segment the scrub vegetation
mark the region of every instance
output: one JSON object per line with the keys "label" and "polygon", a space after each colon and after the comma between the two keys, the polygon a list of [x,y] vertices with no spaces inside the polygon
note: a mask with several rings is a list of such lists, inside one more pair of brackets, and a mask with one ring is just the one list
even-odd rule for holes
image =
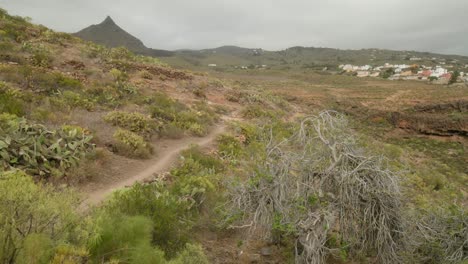
{"label": "scrub vegetation", "polygon": [[[388,84],[386,80],[364,81],[346,76],[332,76],[296,71],[270,76],[220,75],[215,78],[209,74],[176,70],[156,59],[134,54],[123,47],[108,48],[30,23],[27,19],[10,15],[0,8],[0,263],[45,263],[64,264],[106,263],[165,264],[245,263],[465,263],[468,259],[468,219],[466,211],[466,103],[462,88],[454,88],[443,93],[427,88],[416,104],[413,91],[421,91],[422,87],[410,82],[403,93],[400,84]],[[172,163],[169,170],[138,181],[138,174],[162,160]],[[112,194],[94,205],[88,200],[90,193],[113,189]],[[123,182],[128,186],[119,190],[112,187]],[[203,147],[189,144],[197,138]],[[446,100],[446,104],[432,105],[438,100]],[[173,154],[172,148],[183,151]]]}

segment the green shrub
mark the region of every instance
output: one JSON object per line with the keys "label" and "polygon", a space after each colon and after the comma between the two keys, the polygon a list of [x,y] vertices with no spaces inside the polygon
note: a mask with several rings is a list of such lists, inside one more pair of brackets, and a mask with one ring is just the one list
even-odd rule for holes
{"label": "green shrub", "polygon": [[20,100],[11,95],[0,91],[0,113],[6,113],[13,114],[19,116],[23,116],[25,113],[24,107],[25,109],[24,103]]}
{"label": "green shrub", "polygon": [[44,40],[49,43],[62,45],[65,43],[64,42],[73,40],[73,36],[69,34],[60,32],[56,32],[52,30],[46,30],[42,32],[41,37]]}
{"label": "green shrub", "polygon": [[117,88],[110,86],[111,85],[106,86],[94,84],[86,89],[86,94],[95,102],[100,105],[103,105],[113,107],[117,107],[125,103],[122,99],[124,98]]}
{"label": "green shrub", "polygon": [[150,105],[151,103],[150,110],[152,117],[162,121],[165,124],[172,124],[169,126],[175,126],[193,135],[200,136],[206,135],[208,131],[208,127],[214,123],[217,118],[216,114],[209,106],[204,103],[195,104],[192,109],[184,105],[179,102],[168,97],[167,95],[158,93],[148,100],[147,101]]}
{"label": "green shrub", "polygon": [[228,159],[232,159],[236,158],[241,154],[242,150],[242,145],[240,141],[234,137],[229,135],[224,135],[224,134],[219,136],[217,140],[218,144],[218,149],[221,156]]}
{"label": "green shrub", "polygon": [[160,60],[154,57],[144,56],[139,55],[135,56],[135,61],[138,62],[155,65],[162,66],[166,66],[168,65],[164,63]]}
{"label": "green shrub", "polygon": [[160,136],[167,138],[174,139],[179,139],[183,137],[184,135],[184,129],[181,128],[174,123],[172,122],[170,123],[168,123],[162,126],[162,128],[160,132]]}
{"label": "green shrub", "polygon": [[1,214],[0,221],[0,263],[49,263],[56,243],[72,241],[78,242],[83,234],[79,223],[84,219],[74,212],[80,201],[76,194],[66,190],[59,191],[49,185],[36,184],[31,177],[20,171],[12,171],[8,172],[0,172],[0,210]]}
{"label": "green shrub", "polygon": [[159,130],[159,124],[154,120],[140,113],[136,112],[131,113],[127,112],[119,111],[114,111],[107,114],[104,118],[105,121],[111,123],[112,125],[120,127],[148,138],[153,134]]}
{"label": "green shrub", "polygon": [[32,32],[27,29],[32,26],[24,18],[17,16],[12,16],[5,12],[1,17],[2,21],[0,35],[3,38],[8,38],[20,43],[30,38],[28,33]]}
{"label": "green shrub", "polygon": [[[224,166],[221,160],[211,155],[206,154],[202,152],[201,148],[195,145],[196,146],[192,146],[188,149],[181,152],[181,156],[185,159],[191,159],[202,166],[203,169],[213,170],[216,174],[224,170]],[[195,170],[192,170],[191,173],[195,174],[200,171]],[[188,172],[184,174],[190,174],[189,170]],[[176,173],[176,175],[178,174],[180,173]]]}
{"label": "green shrub", "polygon": [[33,234],[28,235],[25,239],[23,243],[23,248],[18,256],[18,263],[31,263],[31,264],[35,263],[39,264],[44,263],[48,263],[52,257],[53,253],[53,242],[51,238],[47,235],[43,234]]}
{"label": "green shrub", "polygon": [[149,72],[145,70],[143,71],[141,71],[140,74],[141,78],[151,80],[153,79],[153,75]]}
{"label": "green shrub", "polygon": [[111,74],[115,82],[121,83],[127,81],[128,79],[128,75],[124,72],[123,72],[118,69],[114,68],[110,70],[110,74]]}
{"label": "green shrub", "polygon": [[152,117],[157,119],[161,119],[167,122],[175,121],[179,113],[188,109],[186,106],[162,93],[155,93],[148,101],[150,105],[150,110]]}
{"label": "green shrub", "polygon": [[181,153],[182,159],[182,163],[177,167],[172,170],[170,175],[174,177],[173,192],[178,195],[189,198],[190,208],[197,208],[206,203],[207,200],[214,201],[216,187],[218,182],[218,174],[224,170],[224,166],[221,160],[213,156],[205,154],[196,146],[194,146]]}
{"label": "green shrub", "polygon": [[15,51],[16,46],[11,42],[10,41],[0,40],[0,49],[2,52],[3,53]]}
{"label": "green shrub", "polygon": [[88,99],[83,97],[80,93],[75,92],[71,91],[65,91],[62,93],[62,97],[64,101],[70,108],[79,107],[83,108],[89,111],[93,110],[95,107],[95,103]]}
{"label": "green shrub", "polygon": [[423,212],[413,215],[410,220],[413,228],[409,230],[408,237],[411,247],[409,251],[407,263],[465,263],[467,258],[467,253],[466,248],[468,232],[468,214],[463,207],[453,205],[446,208],[437,208],[427,212]]}
{"label": "green shrub", "polygon": [[245,118],[253,119],[256,118],[274,118],[278,116],[280,116],[280,114],[275,112],[271,110],[266,109],[263,106],[255,104],[256,105],[249,105],[243,109],[241,115]]}
{"label": "green shrub", "polygon": [[118,47],[116,48],[111,48],[109,51],[109,55],[110,59],[115,60],[123,60],[130,61],[134,59],[135,55],[125,47]]}
{"label": "green shrub", "polygon": [[129,216],[144,216],[151,220],[152,232],[152,240],[155,245],[164,250],[167,256],[171,257],[176,255],[177,252],[182,249],[190,236],[189,232],[192,226],[192,214],[187,209],[189,204],[185,200],[180,198],[169,191],[170,188],[160,183],[154,183],[147,185],[137,184],[126,190],[121,190],[115,193],[105,206],[106,211]]}
{"label": "green shrub", "polygon": [[113,136],[116,143],[114,147],[116,152],[122,155],[131,157],[140,158],[149,158],[153,152],[152,148],[144,139],[144,138],[130,131],[122,129],[118,129]]}
{"label": "green shrub", "polygon": [[45,69],[26,66],[22,66],[0,65],[0,77],[4,80],[16,84],[20,87],[36,92],[40,92],[49,95],[53,95],[65,90],[81,90],[82,86],[81,82],[57,72],[48,73]]}
{"label": "green shrub", "polygon": [[53,60],[53,59],[48,53],[44,52],[35,52],[31,58],[31,61],[32,65],[40,67],[48,68],[51,67]]}
{"label": "green shrub", "polygon": [[87,263],[87,262],[89,258],[89,253],[86,249],[75,247],[71,245],[65,245],[59,245],[56,249],[55,255],[54,256],[51,262],[51,264],[70,264]]}
{"label": "green shrub", "polygon": [[59,73],[54,73],[53,76],[57,84],[57,88],[59,89],[70,90],[81,90],[82,86],[81,82],[80,81],[66,76]]}
{"label": "green shrub", "polygon": [[192,135],[198,136],[202,136],[206,135],[208,131],[207,132],[207,127],[198,123],[189,123],[188,130]]}
{"label": "green shrub", "polygon": [[48,177],[52,175],[58,176],[62,176],[66,170],[77,165],[80,159],[84,157],[87,152],[91,151],[95,147],[90,142],[92,137],[84,133],[80,133],[77,129],[65,129],[49,130],[44,126],[27,122],[24,118],[18,118],[14,116],[2,114],[0,118],[2,125],[0,128],[0,155],[2,159],[0,163],[4,169],[15,168],[20,168],[33,175],[38,175],[44,177]]}
{"label": "green shrub", "polygon": [[99,232],[97,235],[99,238],[91,242],[89,246],[92,257],[96,262],[109,261],[117,259],[121,262],[127,263],[142,264],[165,263],[164,253],[151,245],[153,228],[151,219],[143,216],[127,216],[114,213],[109,213],[99,217],[97,223]]}
{"label": "green shrub", "polygon": [[177,255],[177,257],[169,262],[169,264],[208,264],[210,263],[205,254],[204,253],[203,248],[199,245],[187,244],[185,249]]}

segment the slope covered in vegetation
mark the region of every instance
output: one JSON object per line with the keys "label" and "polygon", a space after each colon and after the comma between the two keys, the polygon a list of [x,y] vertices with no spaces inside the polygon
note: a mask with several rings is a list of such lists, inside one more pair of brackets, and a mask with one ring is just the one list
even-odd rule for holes
{"label": "slope covered in vegetation", "polygon": [[[365,131],[365,122],[336,111],[322,111],[321,107],[301,103],[283,93],[246,81],[218,80],[204,74],[175,70],[155,59],[136,55],[123,48],[107,48],[38,26],[0,9],[0,263],[13,263],[306,263],[463,263],[467,258],[468,223],[464,205],[463,187],[457,188],[449,184],[432,186],[415,164],[405,164],[402,152],[413,145],[386,144]],[[158,158],[158,151],[188,137],[204,137],[222,120],[228,124],[228,132],[218,136],[214,147],[208,150],[192,145],[181,153],[179,161],[167,172],[116,191],[97,207],[82,206],[88,189],[121,180],[121,171],[144,166]],[[437,175],[449,174],[441,169],[447,160],[434,158]],[[451,177],[466,178],[461,165]],[[416,141],[407,143],[421,146]]]}

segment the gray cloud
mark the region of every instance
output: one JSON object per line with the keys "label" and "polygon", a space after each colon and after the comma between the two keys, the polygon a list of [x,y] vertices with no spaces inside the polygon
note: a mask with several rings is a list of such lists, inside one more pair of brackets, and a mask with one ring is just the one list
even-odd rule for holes
{"label": "gray cloud", "polygon": [[468,0],[394,0],[390,1],[372,0],[202,0],[135,0],[131,1],[101,0],[0,0],[0,6],[13,14],[32,17],[33,21],[60,31],[75,32],[92,24],[98,24],[109,14],[119,25],[142,40],[148,47],[174,50],[184,48],[198,49],[229,45],[277,50],[293,46],[311,46],[349,49],[372,48],[382,48],[439,52],[439,53],[468,55]]}

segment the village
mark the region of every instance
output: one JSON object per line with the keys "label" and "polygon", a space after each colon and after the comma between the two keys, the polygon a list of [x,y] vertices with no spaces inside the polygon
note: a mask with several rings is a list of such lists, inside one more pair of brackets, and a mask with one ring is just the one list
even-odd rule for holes
{"label": "village", "polygon": [[[461,82],[468,83],[468,73],[455,70],[450,70],[447,68],[454,68],[450,65],[444,67],[440,65],[434,66],[429,66],[414,64],[410,65],[404,64],[393,64],[385,63],[384,65],[375,67],[371,66],[372,65],[357,66],[349,64],[343,64],[338,67],[342,73],[347,73],[359,77],[379,77],[391,80],[404,80],[427,81],[438,84],[447,84],[457,82]],[[468,71],[468,64],[464,66]],[[411,61],[416,61],[416,59],[411,59]]]}

